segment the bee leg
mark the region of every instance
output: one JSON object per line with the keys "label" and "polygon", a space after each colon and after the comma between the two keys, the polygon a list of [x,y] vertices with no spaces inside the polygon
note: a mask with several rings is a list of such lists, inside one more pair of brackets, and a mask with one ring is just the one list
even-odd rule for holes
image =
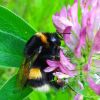
{"label": "bee leg", "polygon": [[63,87],[63,83],[61,82],[59,82],[52,79],[54,79],[54,75],[53,77],[52,73],[48,73],[46,76],[48,83],[50,86],[56,89],[61,89],[59,88]]}
{"label": "bee leg", "polygon": [[56,89],[59,89],[63,86],[61,85],[56,82],[49,82],[50,86]]}

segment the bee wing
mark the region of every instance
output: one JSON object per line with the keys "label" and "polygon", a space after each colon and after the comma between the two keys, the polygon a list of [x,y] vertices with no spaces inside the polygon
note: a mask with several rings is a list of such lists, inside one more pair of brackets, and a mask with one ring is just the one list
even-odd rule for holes
{"label": "bee wing", "polygon": [[18,75],[17,79],[18,81],[17,82],[17,86],[23,88],[24,87],[26,82],[27,82],[28,75],[30,66],[30,61],[27,59],[25,59],[23,63],[18,72],[17,77]]}
{"label": "bee wing", "polygon": [[34,63],[37,58],[41,52],[42,50],[42,46],[40,46],[37,50],[37,52],[33,53],[32,57],[30,58],[26,58],[23,63],[18,72],[18,79],[17,86],[22,88],[26,85],[28,77],[29,77],[29,73],[32,63]]}

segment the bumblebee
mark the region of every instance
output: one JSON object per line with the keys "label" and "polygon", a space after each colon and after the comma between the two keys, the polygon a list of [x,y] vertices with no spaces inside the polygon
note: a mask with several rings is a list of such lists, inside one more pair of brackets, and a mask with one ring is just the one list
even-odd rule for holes
{"label": "bumblebee", "polygon": [[52,81],[54,78],[55,77],[51,74],[53,73],[46,73],[45,74],[44,69],[48,66],[46,62],[47,59],[52,60],[59,60],[60,58],[59,59],[59,54],[61,42],[61,36],[60,38],[59,34],[55,33],[43,33],[39,32],[37,33],[29,39],[30,40],[26,43],[24,51],[25,60],[19,71],[19,73],[18,73],[21,86],[22,87],[24,87],[28,85],[34,88],[44,87],[46,87],[44,88],[48,90],[48,85],[49,87],[52,86],[59,89],[60,85],[53,81]]}

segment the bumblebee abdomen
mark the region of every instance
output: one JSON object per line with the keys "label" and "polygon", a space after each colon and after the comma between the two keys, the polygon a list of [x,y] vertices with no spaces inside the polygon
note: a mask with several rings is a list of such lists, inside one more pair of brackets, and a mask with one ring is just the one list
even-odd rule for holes
{"label": "bumblebee abdomen", "polygon": [[42,77],[42,73],[40,69],[41,68],[32,68],[29,70],[29,74],[28,78],[31,79],[36,79],[34,80],[38,79],[41,79]]}
{"label": "bumblebee abdomen", "polygon": [[44,81],[41,77],[40,79],[29,79],[27,80],[27,84],[31,86],[37,88],[35,87],[40,87],[44,85],[45,83],[46,85],[45,79]]}
{"label": "bumblebee abdomen", "polygon": [[27,84],[32,86],[33,87],[40,87],[44,85],[45,83],[46,85],[45,75],[44,74],[39,67],[34,67],[29,70],[29,75],[27,80]]}

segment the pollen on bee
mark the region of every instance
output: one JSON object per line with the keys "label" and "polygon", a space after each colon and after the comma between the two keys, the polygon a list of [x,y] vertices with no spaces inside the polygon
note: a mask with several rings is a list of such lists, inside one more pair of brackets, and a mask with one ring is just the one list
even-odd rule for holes
{"label": "pollen on bee", "polygon": [[29,79],[35,79],[42,78],[42,74],[39,68],[31,68],[29,74]]}

